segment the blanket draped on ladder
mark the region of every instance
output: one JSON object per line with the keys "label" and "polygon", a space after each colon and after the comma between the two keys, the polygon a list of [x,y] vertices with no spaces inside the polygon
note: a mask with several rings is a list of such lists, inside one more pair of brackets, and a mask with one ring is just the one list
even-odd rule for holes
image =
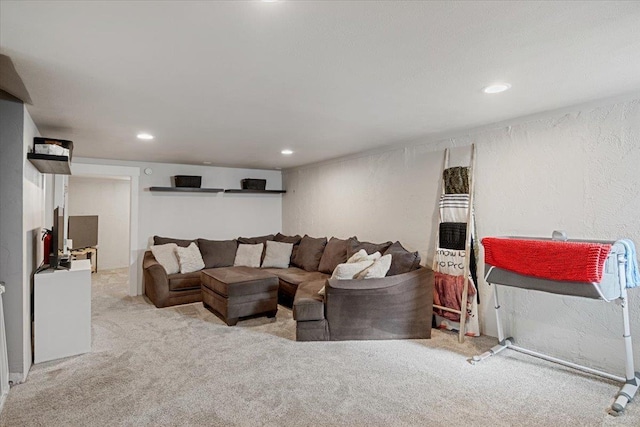
{"label": "blanket draped on ladder", "polygon": [[[469,184],[469,167],[451,167],[443,170],[444,194],[441,195],[439,202],[440,221],[435,261],[436,270],[434,292],[434,304],[465,312],[467,316],[464,334],[468,336],[479,336],[478,310],[479,296],[477,289],[476,256],[477,252],[476,248],[475,223],[473,209],[470,205]],[[460,330],[460,314],[434,308],[436,327],[452,330]],[[466,303],[461,301],[462,290],[464,285],[464,264],[468,215],[470,207],[472,209],[471,222],[471,246],[470,250],[468,292]]]}

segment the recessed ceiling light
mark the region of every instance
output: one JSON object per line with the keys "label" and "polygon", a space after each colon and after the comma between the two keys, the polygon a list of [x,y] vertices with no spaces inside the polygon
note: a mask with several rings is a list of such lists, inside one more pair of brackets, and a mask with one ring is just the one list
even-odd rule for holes
{"label": "recessed ceiling light", "polygon": [[289,155],[293,154],[293,151],[289,149],[285,149],[281,151],[281,154],[285,155]]}
{"label": "recessed ceiling light", "polygon": [[202,163],[206,165],[210,165],[213,163],[210,161],[203,161]]}
{"label": "recessed ceiling light", "polygon": [[153,140],[154,138],[154,136],[150,134],[146,133],[139,133],[137,136],[138,139],[145,140]]}
{"label": "recessed ceiling light", "polygon": [[483,88],[482,91],[487,94],[491,94],[500,93],[505,91],[511,88],[511,85],[508,83],[495,83],[490,85]]}

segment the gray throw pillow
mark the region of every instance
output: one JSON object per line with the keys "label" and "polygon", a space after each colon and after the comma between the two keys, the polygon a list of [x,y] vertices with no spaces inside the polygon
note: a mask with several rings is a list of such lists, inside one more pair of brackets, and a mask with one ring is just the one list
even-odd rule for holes
{"label": "gray throw pillow", "polygon": [[274,240],[275,235],[274,237],[273,233],[268,235],[261,236],[255,237],[248,237],[250,238],[243,237],[239,237],[237,240],[239,244],[251,244],[253,245],[263,243],[263,251],[260,259],[261,263],[265,256],[266,242]]}
{"label": "gray throw pillow", "polygon": [[180,268],[180,273],[184,274],[198,271],[204,268],[204,263],[198,247],[194,241],[186,248],[177,246],[175,249],[177,257],[179,262]]}
{"label": "gray throw pillow", "polygon": [[197,242],[206,268],[213,268],[233,266],[236,254],[238,243],[236,240],[228,240],[218,241],[214,240],[198,239]]}
{"label": "gray throw pillow", "polygon": [[318,271],[319,264],[323,254],[327,241],[326,237],[318,238],[313,238],[307,235],[305,235],[301,240],[298,250],[292,264],[307,271]]}
{"label": "gray throw pillow", "polygon": [[290,236],[284,235],[280,233],[277,233],[274,238],[274,241],[286,243],[290,243],[294,244],[290,260],[290,264],[292,264],[298,250],[299,244],[302,238],[300,235]]}
{"label": "gray throw pillow", "polygon": [[265,256],[261,266],[264,268],[280,268],[285,269],[289,267],[291,254],[294,245],[290,243],[271,241],[266,242]]}
{"label": "gray throw pillow", "polygon": [[392,259],[391,266],[386,275],[389,276],[406,273],[414,270],[419,267],[421,259],[418,252],[409,252],[396,240],[384,253],[384,255],[391,255]]}
{"label": "gray throw pillow", "polygon": [[241,266],[252,267],[256,268],[260,267],[261,261],[261,254],[263,253],[264,243],[257,244],[239,244],[234,262],[234,266]]}
{"label": "gray throw pillow", "polygon": [[328,242],[324,250],[318,269],[318,271],[328,274],[332,274],[338,264],[345,263],[347,259],[347,251],[350,239],[357,239],[353,237],[349,239],[340,239],[332,237]]}
{"label": "gray throw pillow", "polygon": [[168,275],[178,273],[180,269],[179,261],[177,257],[176,252],[177,245],[174,243],[167,243],[169,244],[151,246],[150,250],[156,260],[165,270]]}

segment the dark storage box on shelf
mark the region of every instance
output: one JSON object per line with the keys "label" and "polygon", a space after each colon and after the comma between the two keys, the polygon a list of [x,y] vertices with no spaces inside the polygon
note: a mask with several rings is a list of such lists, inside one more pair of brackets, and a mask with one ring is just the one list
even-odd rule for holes
{"label": "dark storage box on shelf", "polygon": [[201,188],[202,176],[196,176],[178,175],[174,177],[175,185],[175,187]]}
{"label": "dark storage box on shelf", "polygon": [[266,186],[266,179],[252,179],[248,178],[246,179],[242,179],[241,182],[241,188],[244,190],[265,190]]}

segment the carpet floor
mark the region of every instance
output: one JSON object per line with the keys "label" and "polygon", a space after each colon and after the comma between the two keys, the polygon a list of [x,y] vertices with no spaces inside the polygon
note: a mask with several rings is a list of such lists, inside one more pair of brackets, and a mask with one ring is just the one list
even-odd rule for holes
{"label": "carpet floor", "polygon": [[619,387],[614,383],[508,350],[473,367],[465,360],[495,345],[495,339],[483,336],[458,345],[455,333],[434,331],[432,340],[369,341],[304,343],[295,341],[295,323],[290,310],[281,306],[275,319],[257,318],[239,322],[236,327],[229,327],[198,303],[157,310],[145,297],[127,297],[127,270],[116,270],[93,274],[92,331],[92,353],[34,365],[25,383],[12,387],[0,418],[0,426],[408,426],[640,426],[640,406],[630,402],[625,415],[615,418],[606,413]]}

